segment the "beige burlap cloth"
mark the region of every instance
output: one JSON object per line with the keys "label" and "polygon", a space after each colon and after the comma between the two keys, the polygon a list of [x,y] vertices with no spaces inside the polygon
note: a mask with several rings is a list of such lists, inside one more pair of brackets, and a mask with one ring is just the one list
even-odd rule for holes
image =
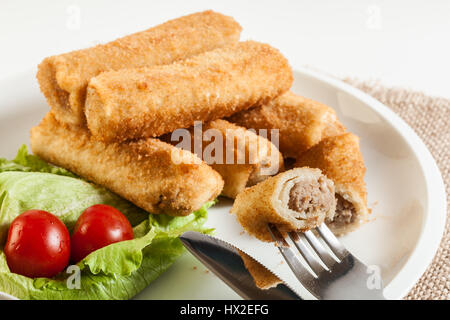
{"label": "beige burlap cloth", "polygon": [[345,79],[346,82],[358,88],[372,96],[393,110],[414,129],[429,149],[441,171],[446,188],[447,198],[447,221],[444,235],[436,255],[427,270],[409,293],[404,299],[435,299],[450,300],[450,220],[449,216],[450,188],[450,100],[442,98],[431,97],[419,92],[395,88],[387,88],[374,81],[364,82],[353,79]]}

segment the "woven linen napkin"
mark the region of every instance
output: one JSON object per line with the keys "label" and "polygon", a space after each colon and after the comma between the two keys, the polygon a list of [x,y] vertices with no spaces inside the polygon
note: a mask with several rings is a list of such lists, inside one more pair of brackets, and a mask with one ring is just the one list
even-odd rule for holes
{"label": "woven linen napkin", "polygon": [[395,112],[413,128],[427,146],[434,158],[442,174],[446,188],[447,200],[447,220],[444,235],[436,255],[427,270],[405,298],[409,300],[422,299],[429,299],[450,300],[450,220],[449,216],[450,190],[450,99],[428,96],[422,93],[398,88],[388,88],[375,81],[366,82],[355,79],[345,79],[345,81],[377,99]]}

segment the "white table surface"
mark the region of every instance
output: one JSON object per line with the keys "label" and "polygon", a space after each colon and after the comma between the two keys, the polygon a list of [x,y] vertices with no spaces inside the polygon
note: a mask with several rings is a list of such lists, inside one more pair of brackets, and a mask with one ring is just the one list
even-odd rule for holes
{"label": "white table surface", "polygon": [[385,84],[421,90],[429,94],[450,97],[450,1],[443,0],[427,1],[391,1],[369,0],[313,1],[285,0],[269,1],[229,0],[225,1],[189,0],[160,1],[150,0],[135,1],[79,0],[0,0],[0,78],[35,67],[46,56],[89,46],[144,29],[175,17],[209,8],[233,16],[244,28],[242,39],[252,39],[269,43],[278,48],[288,57],[292,66],[307,66],[340,77],[350,76],[365,79],[379,79]]}

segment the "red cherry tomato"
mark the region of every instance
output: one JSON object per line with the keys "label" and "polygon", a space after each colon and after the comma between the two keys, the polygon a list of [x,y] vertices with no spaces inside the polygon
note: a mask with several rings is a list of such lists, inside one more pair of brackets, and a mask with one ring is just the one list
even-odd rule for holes
{"label": "red cherry tomato", "polygon": [[7,240],[4,251],[9,268],[11,272],[33,278],[38,277],[53,277],[64,269],[68,264],[70,256],[70,235],[65,225],[55,216],[48,212],[40,210],[30,210],[23,213],[14,219],[10,226]]}
{"label": "red cherry tomato", "polygon": [[81,260],[89,254],[94,251],[113,243],[121,241],[133,239],[133,231],[129,221],[120,211],[110,206],[101,204],[94,205],[85,210],[76,222],[72,235],[71,242],[71,257],[72,261],[77,262]]}

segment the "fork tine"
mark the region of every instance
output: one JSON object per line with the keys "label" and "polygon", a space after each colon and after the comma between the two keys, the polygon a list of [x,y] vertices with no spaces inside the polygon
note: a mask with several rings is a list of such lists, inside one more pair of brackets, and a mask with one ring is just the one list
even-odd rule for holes
{"label": "fork tine", "polygon": [[325,241],[335,255],[341,260],[346,257],[349,253],[345,248],[323,222],[319,227],[316,228],[316,229],[320,235]]}
{"label": "fork tine", "polygon": [[276,243],[278,248],[292,271],[299,281],[308,289],[308,284],[315,282],[315,277],[304,267],[300,261],[295,255],[294,251],[289,247],[289,245],[275,226],[271,224],[268,224],[268,228],[269,232]]}
{"label": "fork tine", "polygon": [[308,242],[315,251],[324,264],[330,269],[332,266],[338,262],[326,249],[320,242],[316,237],[312,231],[307,231],[303,234],[304,236]]}
{"label": "fork tine", "polygon": [[289,232],[288,234],[298,250],[315,274],[317,276],[326,269],[324,269],[324,268],[312,253],[311,251],[305,244],[302,240],[300,235],[294,232]]}

